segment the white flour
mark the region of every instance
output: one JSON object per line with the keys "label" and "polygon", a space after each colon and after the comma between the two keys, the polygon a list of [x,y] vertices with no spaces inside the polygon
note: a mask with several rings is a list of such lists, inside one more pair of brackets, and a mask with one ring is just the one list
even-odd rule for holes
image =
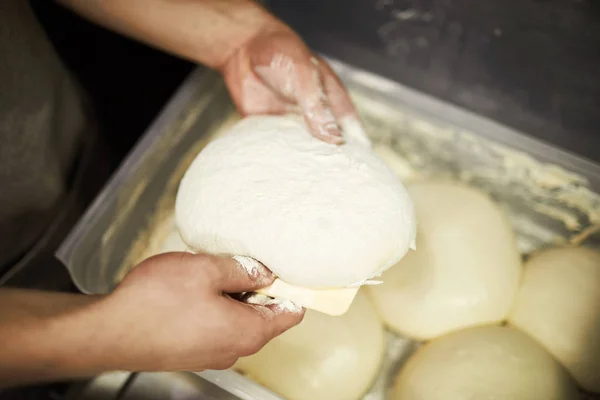
{"label": "white flour", "polygon": [[250,257],[240,256],[233,256],[232,258],[237,261],[238,265],[245,270],[252,279],[256,281],[263,279],[269,276],[270,274],[266,267],[261,264],[254,259]]}
{"label": "white flour", "polygon": [[257,293],[253,293],[245,299],[245,303],[256,305],[265,306],[272,306],[277,309],[281,311],[286,312],[298,313],[302,311],[302,307],[289,300],[285,299],[277,298],[272,298],[268,296]]}

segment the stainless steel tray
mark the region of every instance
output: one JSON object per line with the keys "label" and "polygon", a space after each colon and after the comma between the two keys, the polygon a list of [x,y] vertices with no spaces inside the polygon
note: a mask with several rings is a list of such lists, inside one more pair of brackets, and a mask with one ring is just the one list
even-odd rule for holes
{"label": "stainless steel tray", "polygon": [[[551,244],[584,242],[596,244],[600,218],[600,166],[482,118],[382,78],[331,60],[333,66],[351,91],[365,124],[377,147],[386,146],[404,167],[404,179],[419,179],[423,177],[447,177],[460,180],[488,192],[508,211],[518,236],[521,251],[526,254]],[[171,210],[178,180],[191,158],[235,113],[222,80],[210,70],[198,69],[186,81],[62,245],[56,256],[67,266],[76,285],[85,293],[106,293],[112,289],[126,270],[134,264],[149,244],[148,232],[156,228],[158,216]],[[242,399],[273,400],[282,398],[233,371],[206,371],[200,376]],[[379,378],[365,398],[369,400],[384,399],[390,380],[402,362],[418,345],[390,333],[388,343],[388,356]]]}

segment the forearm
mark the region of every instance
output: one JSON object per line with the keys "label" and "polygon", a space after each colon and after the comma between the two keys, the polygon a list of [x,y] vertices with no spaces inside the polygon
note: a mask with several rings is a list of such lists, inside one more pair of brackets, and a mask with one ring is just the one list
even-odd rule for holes
{"label": "forearm", "polygon": [[63,4],[85,17],[101,25],[179,56],[215,68],[220,68],[234,52],[259,32],[272,29],[286,29],[283,24],[252,0],[74,0],[58,0]]}
{"label": "forearm", "polygon": [[36,381],[53,380],[91,376],[113,368],[109,343],[110,338],[103,326],[106,322],[99,304],[103,296],[88,296],[84,295],[8,289],[0,289],[0,386],[11,386]]}

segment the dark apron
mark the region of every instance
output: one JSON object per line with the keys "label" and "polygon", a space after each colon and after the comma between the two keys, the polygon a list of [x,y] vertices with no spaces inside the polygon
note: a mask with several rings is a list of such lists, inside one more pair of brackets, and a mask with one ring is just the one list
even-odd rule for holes
{"label": "dark apron", "polygon": [[[55,251],[108,176],[109,170],[106,154],[82,92],[63,65],[26,0],[0,0],[0,286],[8,286],[60,291],[74,290],[66,269],[54,256]],[[44,399],[62,392],[64,385],[57,383],[30,386],[0,391],[0,399]]]}
{"label": "dark apron", "polygon": [[1,0],[0,8],[0,285],[6,285],[55,290],[70,290],[70,281],[65,269],[54,257],[54,252],[98,189],[98,185],[106,180],[108,168],[90,111],[77,84],[63,65],[27,2],[23,0]]}

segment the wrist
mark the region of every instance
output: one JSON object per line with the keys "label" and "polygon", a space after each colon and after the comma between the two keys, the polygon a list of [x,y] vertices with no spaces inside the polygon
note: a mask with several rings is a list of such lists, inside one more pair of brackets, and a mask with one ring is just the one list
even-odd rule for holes
{"label": "wrist", "polygon": [[239,52],[244,50],[249,44],[258,37],[274,32],[281,31],[291,32],[292,30],[284,23],[268,12],[263,8],[252,1],[248,1],[245,5],[232,14],[230,24],[236,27],[228,32],[226,29],[218,30],[223,32],[220,38],[220,43],[215,43],[214,48],[216,53],[206,52],[205,48],[199,49],[197,54],[201,54],[205,57],[211,58],[197,61],[214,69],[223,74],[229,63]]}
{"label": "wrist", "polygon": [[2,289],[0,293],[0,302],[2,306],[0,313],[0,344],[2,356],[0,360],[0,385],[9,385],[27,383],[31,381],[41,381],[92,376],[111,368],[94,349],[94,339],[101,334],[101,319],[96,309],[104,296],[89,296],[78,294],[45,292],[32,290]]}
{"label": "wrist", "polygon": [[65,342],[64,346],[55,346],[51,362],[65,370],[65,375],[72,377],[85,377],[94,376],[104,372],[118,370],[117,358],[120,353],[114,348],[119,344],[113,340],[119,335],[114,328],[117,324],[113,323],[114,317],[112,310],[108,303],[109,295],[94,296],[86,295],[80,295],[83,299],[77,299],[78,306],[43,324],[49,332],[49,337],[62,337],[61,343]]}

